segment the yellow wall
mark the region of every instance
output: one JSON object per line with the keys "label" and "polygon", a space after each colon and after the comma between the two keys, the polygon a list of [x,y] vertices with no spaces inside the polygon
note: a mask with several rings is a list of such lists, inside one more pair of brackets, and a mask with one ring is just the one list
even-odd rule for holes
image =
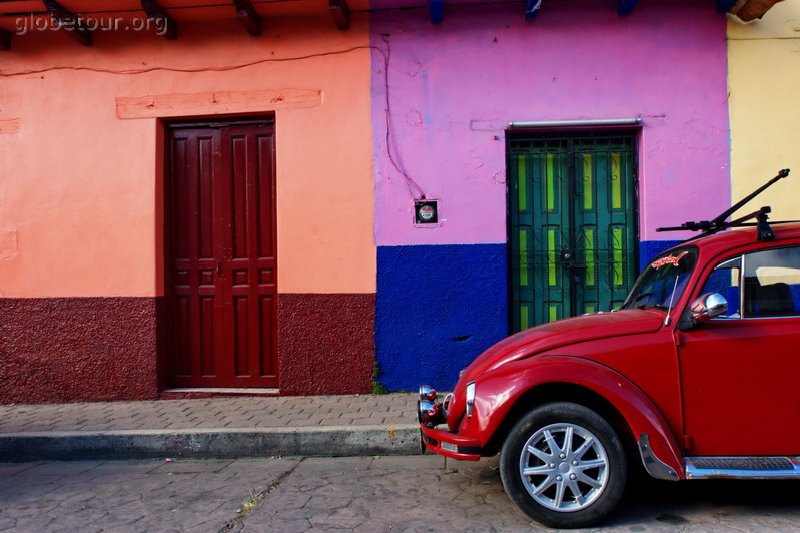
{"label": "yellow wall", "polygon": [[[250,37],[235,20],[184,24],[176,41],[139,33],[96,33],[93,47],[82,47],[58,31],[15,37],[12,49],[0,57],[0,297],[149,296],[163,294],[161,175],[161,118],[275,112],[277,156],[278,290],[282,293],[375,293],[375,248],[372,228],[373,194],[371,150],[369,37],[367,15],[353,15],[351,30],[338,31],[327,13],[325,17],[270,19],[261,38]],[[149,95],[172,106],[140,119],[119,104]],[[201,95],[218,92],[234,104],[222,106]],[[113,74],[105,70],[166,68],[138,74]],[[345,53],[278,62],[270,60],[349,50]],[[42,72],[15,76],[8,75],[31,70]],[[270,104],[270,90],[280,97]],[[178,72],[169,69],[190,69],[198,72]],[[223,70],[247,63],[252,66]]]}
{"label": "yellow wall", "polygon": [[[773,209],[771,219],[800,219],[800,1],[788,0],[775,5],[761,20],[748,24],[742,24],[729,17],[728,28],[729,50],[729,78],[732,150],[732,201],[737,201],[776,174],[779,169],[789,167],[793,172],[788,179],[776,184],[746,207],[754,210],[763,205],[771,205]],[[739,214],[747,214],[745,207]]]}

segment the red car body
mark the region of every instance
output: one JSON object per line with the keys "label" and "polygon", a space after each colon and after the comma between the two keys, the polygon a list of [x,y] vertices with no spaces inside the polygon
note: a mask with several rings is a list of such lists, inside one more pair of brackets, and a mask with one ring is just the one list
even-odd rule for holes
{"label": "red car body", "polygon": [[[677,480],[693,477],[687,457],[800,456],[800,387],[800,316],[757,317],[744,315],[735,320],[711,320],[689,327],[682,327],[716,266],[730,258],[744,257],[758,250],[800,246],[800,224],[774,224],[775,240],[759,241],[754,229],[731,230],[692,240],[661,255],[661,264],[682,261],[681,250],[689,250],[697,258],[682,291],[670,308],[634,308],[567,319],[525,330],[489,348],[462,372],[452,396],[445,401],[447,429],[421,422],[424,446],[436,453],[458,459],[473,460],[498,453],[514,422],[537,405],[566,400],[588,406],[606,418],[641,459],[648,473],[657,478]],[[475,394],[471,416],[467,416],[466,384],[473,384]],[[793,266],[800,272],[800,263]]]}

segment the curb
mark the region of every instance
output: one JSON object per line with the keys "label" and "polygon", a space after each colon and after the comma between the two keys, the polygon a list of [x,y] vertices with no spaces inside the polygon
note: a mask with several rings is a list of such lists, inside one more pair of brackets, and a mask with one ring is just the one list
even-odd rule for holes
{"label": "curb", "polygon": [[79,460],[167,458],[229,458],[283,456],[327,456],[412,455],[420,454],[420,434],[418,425],[399,425],[395,426],[337,426],[306,428],[143,430],[89,432],[57,432],[0,434],[0,462],[16,462],[46,460]]}

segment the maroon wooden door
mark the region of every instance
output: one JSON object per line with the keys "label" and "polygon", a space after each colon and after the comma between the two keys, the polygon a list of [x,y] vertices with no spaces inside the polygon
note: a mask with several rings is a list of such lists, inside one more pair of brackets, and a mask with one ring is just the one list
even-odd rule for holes
{"label": "maroon wooden door", "polygon": [[278,387],[276,336],[276,257],[274,151],[274,129],[272,124],[209,124],[169,126],[167,204],[168,208],[169,294],[172,309],[173,381],[177,387]]}

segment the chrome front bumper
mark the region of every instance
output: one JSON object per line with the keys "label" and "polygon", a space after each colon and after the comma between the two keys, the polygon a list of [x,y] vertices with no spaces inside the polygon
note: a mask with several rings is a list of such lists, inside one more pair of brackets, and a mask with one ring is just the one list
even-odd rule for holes
{"label": "chrome front bumper", "polygon": [[446,430],[436,429],[436,426],[446,422],[447,410],[452,395],[448,395],[443,402],[436,402],[438,394],[432,387],[422,385],[419,390],[418,412],[421,434],[421,440],[423,448],[444,456],[462,460],[479,460],[481,456],[480,442],[475,439],[462,436]]}
{"label": "chrome front bumper", "polygon": [[466,437],[447,431],[439,429],[426,427],[424,424],[420,424],[422,445],[428,450],[440,455],[460,460],[471,460],[476,461],[481,458],[481,451],[480,442],[475,439]]}

